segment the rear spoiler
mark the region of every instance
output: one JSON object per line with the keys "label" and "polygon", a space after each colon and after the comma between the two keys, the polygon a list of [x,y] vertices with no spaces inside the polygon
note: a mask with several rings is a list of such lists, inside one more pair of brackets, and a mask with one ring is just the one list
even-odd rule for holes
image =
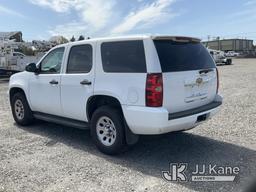
{"label": "rear spoiler", "polygon": [[201,42],[201,39],[192,37],[176,36],[152,36],[152,39],[155,40],[170,40],[178,42],[194,42],[198,43]]}

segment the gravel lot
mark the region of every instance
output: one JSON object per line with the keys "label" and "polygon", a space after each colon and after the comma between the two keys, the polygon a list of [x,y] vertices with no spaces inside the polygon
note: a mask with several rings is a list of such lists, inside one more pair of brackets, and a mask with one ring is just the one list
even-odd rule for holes
{"label": "gravel lot", "polygon": [[[126,153],[113,157],[101,154],[92,143],[89,132],[42,122],[29,127],[20,127],[15,124],[11,115],[8,99],[6,94],[8,85],[7,81],[0,79],[0,192],[7,191],[17,191],[21,192],[40,191],[142,191],[172,191],[176,192],[197,191],[201,192],[208,191],[243,191],[256,174],[256,59],[237,59],[232,66],[219,66],[221,82],[220,89],[224,98],[224,104],[220,113],[211,120],[190,131],[183,133],[176,133],[158,136],[152,136],[142,137],[137,145]],[[232,183],[223,182],[168,182],[162,179],[160,171],[169,170],[169,163],[182,163],[187,162],[190,167],[200,164],[213,164],[235,166],[241,167],[239,177]]]}

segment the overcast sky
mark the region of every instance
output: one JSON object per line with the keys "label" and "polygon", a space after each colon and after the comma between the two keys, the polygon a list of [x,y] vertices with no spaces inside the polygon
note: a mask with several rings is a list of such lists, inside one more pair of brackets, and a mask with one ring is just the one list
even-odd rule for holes
{"label": "overcast sky", "polygon": [[220,36],[222,38],[236,38],[236,37],[252,39],[256,40],[256,0],[0,0],[0,31],[22,31],[24,39],[28,41],[35,39],[48,39],[54,35],[62,35],[68,38],[81,35],[93,37],[133,34],[158,34],[187,35],[207,39],[208,35],[212,37]]}

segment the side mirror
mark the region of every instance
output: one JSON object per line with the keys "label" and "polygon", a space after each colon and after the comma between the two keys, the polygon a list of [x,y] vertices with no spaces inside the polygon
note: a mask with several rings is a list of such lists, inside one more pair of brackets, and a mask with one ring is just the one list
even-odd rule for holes
{"label": "side mirror", "polygon": [[25,68],[26,71],[28,72],[32,72],[37,73],[38,71],[38,69],[35,63],[32,63],[28,64]]}

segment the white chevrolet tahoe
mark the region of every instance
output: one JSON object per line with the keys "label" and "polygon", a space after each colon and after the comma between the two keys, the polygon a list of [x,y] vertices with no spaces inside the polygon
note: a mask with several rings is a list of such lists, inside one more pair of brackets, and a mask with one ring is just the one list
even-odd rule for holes
{"label": "white chevrolet tahoe", "polygon": [[201,44],[199,39],[187,37],[163,36],[134,36],[132,37],[104,38],[92,39],[57,46],[48,52],[37,64],[33,63],[27,65],[26,71],[11,76],[9,87],[9,95],[13,116],[17,124],[25,126],[31,124],[34,119],[38,119],[84,129],[89,128],[93,139],[97,147],[103,152],[109,154],[119,153],[126,146],[137,142],[139,135],[163,134],[170,132],[188,130],[209,119],[217,112],[222,102],[222,98],[218,93],[219,80],[216,65],[206,48]]}

